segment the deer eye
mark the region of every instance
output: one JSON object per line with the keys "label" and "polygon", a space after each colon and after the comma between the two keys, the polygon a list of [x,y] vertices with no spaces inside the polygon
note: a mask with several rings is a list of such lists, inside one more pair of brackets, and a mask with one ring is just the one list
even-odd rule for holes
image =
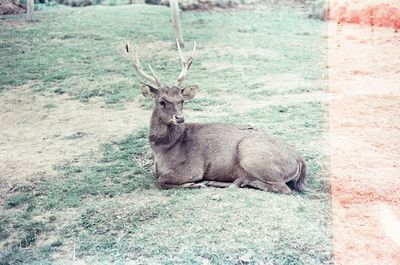
{"label": "deer eye", "polygon": [[163,107],[165,108],[166,106],[166,102],[164,101],[160,101],[159,104]]}

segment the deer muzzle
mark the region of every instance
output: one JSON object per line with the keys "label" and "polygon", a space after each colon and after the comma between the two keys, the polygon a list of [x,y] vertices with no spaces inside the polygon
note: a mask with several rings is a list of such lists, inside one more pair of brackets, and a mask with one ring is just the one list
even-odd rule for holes
{"label": "deer muzzle", "polygon": [[185,120],[183,115],[181,114],[176,115],[174,116],[176,123],[179,123],[177,124],[182,123],[185,121],[183,120]]}

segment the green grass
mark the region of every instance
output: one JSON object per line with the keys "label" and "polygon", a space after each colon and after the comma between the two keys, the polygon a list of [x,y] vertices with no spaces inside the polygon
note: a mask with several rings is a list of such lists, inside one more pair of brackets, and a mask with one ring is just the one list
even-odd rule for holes
{"label": "green grass", "polygon": [[[320,102],[285,103],[237,111],[225,96],[267,101],[274,95],[301,94],[324,90],[326,83],[322,78],[325,70],[325,45],[323,40],[324,26],[322,22],[306,19],[306,14],[296,10],[276,9],[277,10],[220,12],[191,12],[183,14],[184,35],[187,40],[197,39],[198,53],[185,84],[200,84],[200,94],[185,107],[200,113],[212,108],[221,109],[214,116],[198,115],[198,121],[246,123],[261,128],[296,145],[306,159],[309,170],[307,193],[286,196],[244,189],[158,190],[155,185],[145,128],[135,131],[123,138],[100,145],[98,150],[61,165],[54,165],[59,176],[44,176],[17,186],[5,195],[0,214],[0,264],[62,264],[71,262],[74,245],[76,258],[91,264],[122,264],[132,260],[140,264],[312,264],[332,264],[333,260],[328,173],[325,150],[326,114]],[[180,71],[179,60],[170,40],[169,11],[166,7],[136,5],[119,7],[57,8],[38,12],[39,22],[25,25],[22,17],[6,17],[7,23],[0,24],[0,56],[4,65],[0,69],[0,88],[10,90],[29,83],[35,93],[50,95],[67,93],[77,100],[88,101],[95,96],[103,97],[105,102],[117,108],[140,95],[136,76],[123,52],[124,40],[136,41],[141,50],[143,65],[151,64],[164,80],[171,84]],[[87,136],[83,131],[66,137],[71,140]],[[151,109],[151,102],[140,101],[144,109]],[[49,103],[43,108],[55,108],[55,104]]]}
{"label": "green grass", "polygon": [[[10,22],[1,24],[0,40],[0,54],[3,64],[0,70],[0,89],[10,89],[29,83],[35,91],[45,93],[68,94],[82,101],[86,101],[95,96],[103,97],[107,103],[111,104],[137,97],[139,93],[137,78],[128,58],[124,57],[124,43],[128,40],[136,43],[144,66],[150,63],[165,83],[172,84],[181,69],[177,53],[171,40],[171,29],[167,27],[158,27],[153,25],[169,25],[170,15],[167,7],[134,5],[133,6],[105,7],[100,6],[81,9],[59,8],[38,12],[39,23],[26,24],[22,16],[5,18]],[[223,93],[235,93],[250,96],[259,93],[275,93],[274,80],[269,83],[265,78],[275,76],[278,81],[287,79],[287,75],[299,75],[304,82],[283,89],[301,89],[314,84],[320,77],[320,67],[315,65],[324,60],[324,47],[321,43],[322,22],[306,19],[304,13],[288,9],[228,12],[191,12],[183,14],[184,35],[187,42],[187,50],[191,49],[191,40],[197,40],[198,52],[185,84],[198,83],[202,92],[217,96]],[[242,27],[252,27],[252,32],[244,31]]]}
{"label": "green grass", "polygon": [[[119,263],[130,259],[145,263],[159,262],[164,263],[200,264],[206,259],[212,264],[237,264],[241,258],[249,258],[253,263],[266,262],[274,264],[332,264],[330,220],[329,187],[327,170],[323,162],[327,157],[314,142],[323,142],[324,117],[320,104],[309,103],[304,105],[274,106],[264,110],[255,110],[236,117],[229,116],[220,118],[234,122],[255,124],[275,134],[279,134],[289,142],[298,144],[306,158],[310,173],[307,193],[300,195],[286,196],[251,190],[228,189],[178,190],[160,191],[155,186],[155,179],[151,173],[151,161],[148,156],[148,147],[145,127],[121,140],[102,145],[98,154],[88,154],[83,165],[65,165],[58,168],[64,177],[60,179],[46,178],[37,183],[34,191],[28,187],[17,189],[20,194],[9,197],[9,202],[19,201],[8,206],[20,210],[27,221],[50,212],[55,214],[77,208],[76,212],[68,217],[68,221],[57,227],[51,219],[39,224],[49,226],[38,234],[32,233],[31,225],[40,225],[35,223],[17,228],[21,235],[22,240],[28,235],[29,244],[34,246],[37,237],[44,231],[57,231],[58,238],[34,255],[22,246],[13,246],[28,263],[49,260],[49,253],[56,252],[72,242],[77,243],[76,256],[94,263],[105,261]],[[308,112],[313,126],[307,126],[303,116]],[[23,203],[32,203],[31,210],[22,208]],[[31,201],[18,200],[22,195],[29,196]]]}
{"label": "green grass", "polygon": [[[186,103],[185,108],[186,110],[201,111],[205,111],[207,108],[211,106],[218,107],[229,105],[229,103],[222,99],[218,99],[206,97],[204,98],[195,98],[191,100]],[[148,110],[152,110],[154,105],[153,106],[153,101],[149,100],[145,98],[140,98],[139,100],[140,102],[140,106],[144,109]]]}

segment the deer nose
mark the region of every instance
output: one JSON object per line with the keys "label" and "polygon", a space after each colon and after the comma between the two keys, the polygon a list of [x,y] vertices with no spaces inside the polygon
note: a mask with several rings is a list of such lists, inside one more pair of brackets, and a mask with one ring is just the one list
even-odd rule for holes
{"label": "deer nose", "polygon": [[175,115],[175,119],[177,123],[183,123],[184,121],[184,116],[182,115]]}

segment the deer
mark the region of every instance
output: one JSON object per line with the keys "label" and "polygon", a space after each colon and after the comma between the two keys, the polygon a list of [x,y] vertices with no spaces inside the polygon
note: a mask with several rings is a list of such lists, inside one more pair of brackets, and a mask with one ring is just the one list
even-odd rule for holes
{"label": "deer", "polygon": [[138,74],[147,81],[141,81],[139,86],[143,96],[154,101],[154,106],[151,117],[148,138],[154,161],[154,173],[157,179],[157,186],[161,189],[184,188],[199,188],[212,187],[223,188],[232,187],[257,189],[263,191],[285,194],[290,194],[294,191],[303,192],[307,173],[305,161],[301,155],[290,145],[274,136],[248,125],[220,123],[186,123],[183,113],[183,104],[194,97],[199,90],[197,85],[181,86],[192,64],[196,48],[196,42],[193,43],[193,49],[190,57],[186,60],[177,41],[177,47],[181,62],[182,69],[174,85],[164,85],[149,64],[150,75],[142,69],[136,47],[133,52],[128,41],[125,46],[126,50],[132,61],[132,65]]}

